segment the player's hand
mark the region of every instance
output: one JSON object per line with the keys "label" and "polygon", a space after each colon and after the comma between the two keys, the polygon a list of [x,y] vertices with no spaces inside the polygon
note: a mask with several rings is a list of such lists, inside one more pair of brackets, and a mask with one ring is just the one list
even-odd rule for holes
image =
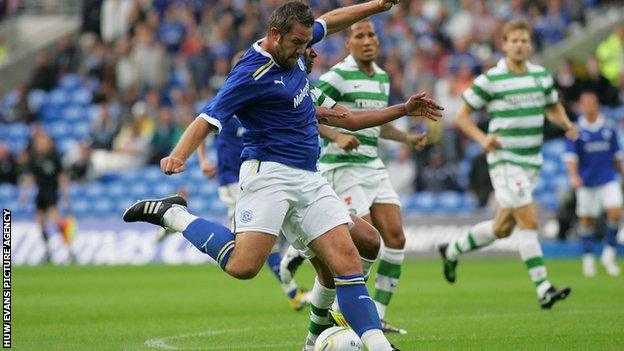
{"label": "player's hand", "polygon": [[499,135],[488,135],[481,144],[481,147],[487,152],[491,152],[501,147],[501,145],[498,136]]}
{"label": "player's hand", "polygon": [[216,175],[216,166],[213,164],[207,161],[204,161],[200,163],[200,167],[202,171],[207,177],[212,178]]}
{"label": "player's hand", "polygon": [[575,125],[571,125],[566,131],[565,134],[566,138],[570,139],[568,140],[576,141],[579,137],[578,130]]}
{"label": "player's hand", "polygon": [[338,146],[345,151],[348,152],[359,147],[360,143],[360,141],[355,137],[356,136],[339,133],[338,132],[334,140]]}
{"label": "player's hand", "polygon": [[570,178],[571,186],[575,189],[577,189],[583,186],[583,182],[579,175],[577,174],[573,176]]}
{"label": "player's hand", "polygon": [[410,116],[424,117],[434,121],[438,121],[442,116],[442,111],[445,109],[432,99],[428,98],[425,92],[422,92],[415,95],[412,95],[405,104],[406,113]]}
{"label": "player's hand", "polygon": [[379,7],[385,10],[389,10],[390,9],[395,5],[396,5],[401,1],[399,0],[377,0],[377,3]]}
{"label": "player's hand", "polygon": [[179,158],[173,156],[169,156],[161,159],[160,163],[161,171],[165,174],[169,175],[183,172],[185,169],[184,161]]}
{"label": "player's hand", "polygon": [[330,119],[334,118],[343,119],[341,118],[345,118],[349,115],[345,112],[327,108],[325,107],[316,107],[316,116],[318,121],[323,124],[327,124]]}
{"label": "player's hand", "polygon": [[418,151],[422,151],[426,145],[428,140],[427,139],[427,134],[425,133],[412,133],[407,135],[407,144],[411,146]]}

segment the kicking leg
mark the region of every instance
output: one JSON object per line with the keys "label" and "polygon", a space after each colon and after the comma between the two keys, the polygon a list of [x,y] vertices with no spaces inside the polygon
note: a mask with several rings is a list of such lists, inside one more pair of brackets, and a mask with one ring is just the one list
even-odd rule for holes
{"label": "kicking leg", "polygon": [[336,294],[342,311],[349,323],[370,351],[381,351],[394,350],[383,334],[380,320],[373,302],[368,293],[365,284],[358,252],[351,239],[346,225],[339,225],[312,241],[309,246],[312,250],[330,269],[333,273],[336,287]]}

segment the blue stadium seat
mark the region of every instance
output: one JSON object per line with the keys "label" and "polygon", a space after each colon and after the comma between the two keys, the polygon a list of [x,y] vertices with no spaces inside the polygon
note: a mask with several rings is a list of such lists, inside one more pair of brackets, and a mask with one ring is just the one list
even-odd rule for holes
{"label": "blue stadium seat", "polygon": [[33,111],[39,111],[43,108],[49,103],[49,98],[48,93],[41,89],[37,89],[29,92],[27,99],[29,107]]}
{"label": "blue stadium seat", "polygon": [[68,106],[62,110],[61,118],[67,121],[82,121],[86,120],[87,111],[82,106],[76,105],[70,105]]}
{"label": "blue stadium seat", "polygon": [[77,74],[69,74],[65,75],[61,78],[59,83],[59,87],[66,90],[74,90],[78,89],[83,86],[82,85],[82,81],[81,77]]}
{"label": "blue stadium seat", "polygon": [[131,196],[136,199],[139,199],[151,196],[152,192],[152,190],[146,184],[142,182],[137,182],[139,183],[130,183],[127,188],[130,189],[130,196]]}
{"label": "blue stadium seat", "polygon": [[65,106],[69,103],[70,99],[70,95],[65,91],[61,89],[57,88],[50,92],[50,98],[49,102],[50,106],[55,107],[61,107]]}
{"label": "blue stadium seat", "polygon": [[72,104],[74,104],[84,106],[88,105],[92,100],[92,95],[90,91],[86,89],[80,89],[73,93],[71,98]]}
{"label": "blue stadium seat", "polygon": [[414,210],[418,212],[430,212],[434,210],[437,206],[437,202],[434,194],[427,192],[421,192],[416,194],[414,200],[413,204],[414,206]]}
{"label": "blue stadium seat", "polygon": [[98,182],[91,182],[86,185],[85,190],[85,194],[91,197],[95,197],[102,196],[104,195],[106,191],[106,187],[102,184]]}
{"label": "blue stadium seat", "polygon": [[545,158],[554,159],[560,159],[563,154],[565,153],[566,149],[566,143],[565,139],[559,138],[561,139],[556,139],[545,142],[543,146],[543,153]]}
{"label": "blue stadium seat", "polygon": [[442,210],[447,211],[451,211],[459,209],[462,207],[462,196],[460,193],[451,191],[446,191],[436,195],[437,199],[438,207]]}

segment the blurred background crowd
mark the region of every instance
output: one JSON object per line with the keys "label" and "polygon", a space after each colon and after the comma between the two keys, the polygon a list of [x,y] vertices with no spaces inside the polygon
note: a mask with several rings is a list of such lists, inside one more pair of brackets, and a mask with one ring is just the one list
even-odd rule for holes
{"label": "blurred background crowd", "polygon": [[[81,7],[82,21],[79,33],[61,36],[53,50],[40,52],[28,80],[0,98],[0,182],[17,184],[20,174],[28,171],[29,161],[37,152],[31,139],[50,137],[78,196],[88,186],[86,194],[110,194],[109,207],[78,198],[74,203],[74,211],[107,210],[114,216],[127,199],[117,201],[128,185],[132,194],[143,195],[176,190],[190,180],[198,182],[186,185],[191,193],[197,194],[200,211],[223,210],[216,202],[215,185],[205,181],[200,171],[194,169],[177,179],[160,177],[155,164],[171,150],[186,127],[223,83],[229,71],[231,57],[265,34],[268,15],[282,0],[225,0],[217,1],[183,0],[84,0]],[[429,201],[447,201],[449,209],[487,206],[491,191],[485,158],[479,147],[458,132],[454,122],[463,92],[477,75],[495,64],[500,57],[501,29],[504,21],[526,17],[535,28],[534,45],[537,54],[551,49],[586,26],[588,14],[607,11],[621,5],[619,1],[577,0],[403,0],[397,9],[373,18],[381,44],[381,55],[377,62],[391,76],[391,103],[401,102],[414,92],[425,90],[445,107],[445,117],[439,124],[405,119],[398,122],[401,128],[428,131],[430,144],[422,153],[391,143],[383,144],[383,154],[396,189],[414,208],[427,208]],[[578,113],[576,103],[582,91],[596,91],[607,116],[619,123],[624,97],[624,24],[596,46],[595,55],[586,61],[564,60],[552,73],[565,105],[573,120]],[[343,37],[339,33],[314,46],[320,54],[311,77],[312,81],[346,56]],[[562,133],[547,124],[546,137],[555,141],[546,146],[544,172],[553,174],[565,182],[564,168],[557,159],[562,149]],[[310,0],[317,15],[337,7],[357,3],[352,0]],[[20,0],[2,0],[0,4],[0,18],[20,14]],[[545,189],[558,184],[543,184],[543,202],[553,209],[558,200]],[[0,64],[12,55],[0,34]],[[153,180],[154,186],[147,189],[131,182],[139,177]],[[486,130],[488,121],[484,113],[474,113],[480,127]],[[9,196],[18,190],[12,189],[0,193]]]}

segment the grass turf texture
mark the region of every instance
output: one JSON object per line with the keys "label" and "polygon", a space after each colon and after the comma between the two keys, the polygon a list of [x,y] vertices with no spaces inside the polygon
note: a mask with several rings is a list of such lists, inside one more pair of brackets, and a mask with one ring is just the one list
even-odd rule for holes
{"label": "grass turf texture", "polygon": [[[306,335],[308,309],[296,313],[288,307],[286,299],[267,268],[252,281],[238,281],[228,277],[215,266],[172,266],[153,265],[113,267],[21,267],[13,269],[13,348],[20,350],[154,350],[160,349],[201,350],[299,350]],[[603,273],[592,279],[582,278],[580,260],[548,260],[547,265],[554,284],[570,284],[574,289],[569,299],[555,305],[552,311],[539,310],[533,286],[521,261],[517,259],[471,259],[460,262],[457,282],[453,287],[443,281],[440,262],[436,260],[416,260],[405,262],[401,283],[387,314],[388,321],[408,330],[408,335],[390,335],[389,339],[403,350],[619,350],[624,346],[624,279],[608,277]],[[297,276],[300,285],[311,287],[313,270],[306,264]]]}

